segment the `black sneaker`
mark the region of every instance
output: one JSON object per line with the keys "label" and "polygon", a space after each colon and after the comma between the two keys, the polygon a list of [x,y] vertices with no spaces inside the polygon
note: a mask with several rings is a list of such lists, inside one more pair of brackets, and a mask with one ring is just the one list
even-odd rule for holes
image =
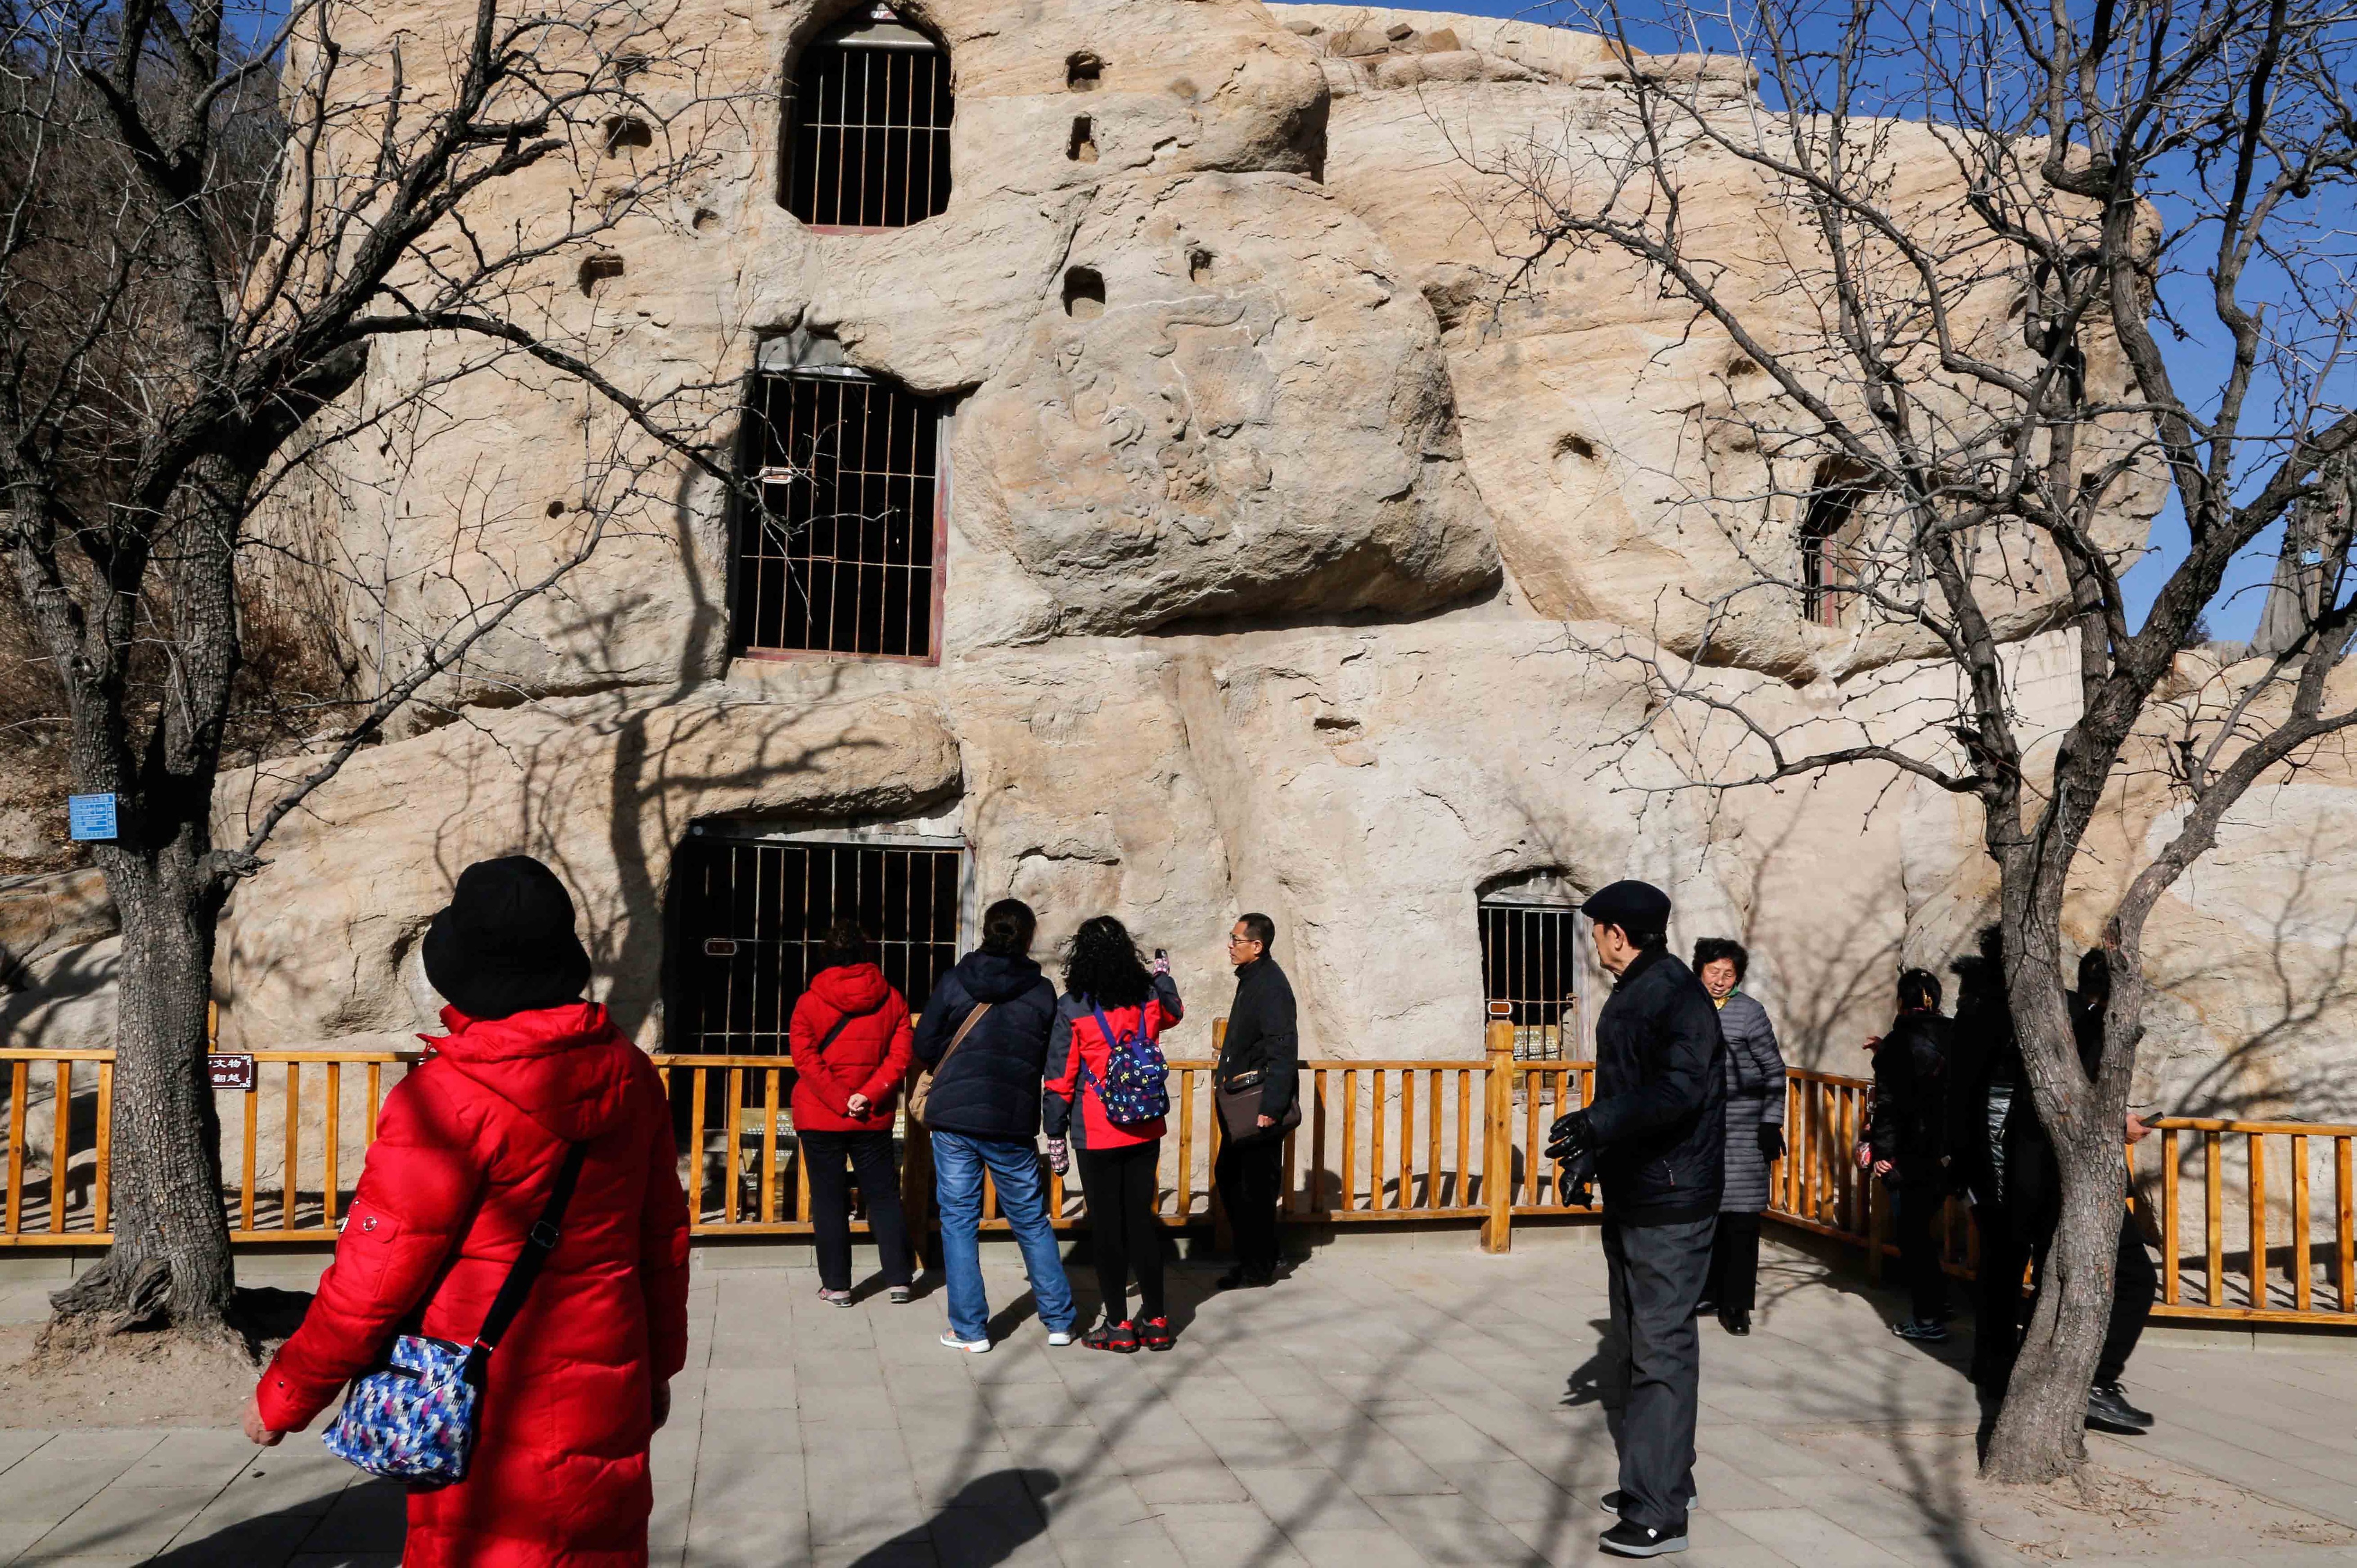
{"label": "black sneaker", "polygon": [[1122,1354],[1135,1353],[1140,1348],[1139,1337],[1133,1322],[1125,1319],[1116,1322],[1104,1322],[1092,1328],[1082,1337],[1082,1344],[1089,1348]]}
{"label": "black sneaker", "polygon": [[2096,1383],[2089,1392],[2085,1422],[2087,1426],[2102,1431],[2123,1434],[2142,1434],[2151,1430],[2155,1418],[2151,1413],[2130,1404],[2118,1382]]}
{"label": "black sneaker", "polygon": [[1949,1337],[1949,1331],[1943,1324],[1930,1320],[1903,1320],[1893,1324],[1891,1331],[1899,1337],[1917,1342],[1936,1343],[1943,1341]]}
{"label": "black sneaker", "polygon": [[1222,1276],[1215,1282],[1214,1289],[1220,1291],[1267,1288],[1275,1283],[1275,1274],[1254,1274],[1239,1267]]}
{"label": "black sneaker", "polygon": [[[1615,1488],[1603,1493],[1598,1500],[1602,1511],[1617,1515],[1622,1513],[1631,1501],[1621,1490]],[[1686,1508],[1689,1512],[1699,1509],[1699,1498],[1698,1491],[1687,1498]]]}
{"label": "black sneaker", "polygon": [[1598,1537],[1598,1548],[1610,1554],[1634,1558],[1646,1558],[1686,1551],[1688,1542],[1684,1533],[1670,1534],[1624,1520]]}

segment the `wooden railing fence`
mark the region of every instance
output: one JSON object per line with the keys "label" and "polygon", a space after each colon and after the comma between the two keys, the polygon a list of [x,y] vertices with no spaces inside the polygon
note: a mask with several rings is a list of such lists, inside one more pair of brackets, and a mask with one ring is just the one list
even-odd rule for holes
{"label": "wooden railing fence", "polygon": [[[1592,1063],[1515,1060],[1511,1024],[1491,1024],[1483,1058],[1469,1060],[1308,1060],[1302,1065],[1303,1122],[1285,1144],[1281,1207],[1287,1219],[1324,1225],[1478,1221],[1484,1248],[1507,1250],[1516,1220],[1587,1212],[1565,1204],[1542,1150],[1552,1120],[1593,1097]],[[2164,1261],[2158,1316],[2207,1321],[2357,1325],[2357,1226],[2352,1225],[2352,1159],[2357,1126],[2169,1118],[2129,1158]],[[317,1242],[335,1236],[385,1095],[419,1052],[257,1051],[252,1090],[218,1090],[225,1217],[236,1243]],[[808,1235],[809,1184],[788,1115],[793,1068],[777,1057],[656,1054],[653,1059],[673,1104],[694,1234],[707,1238]],[[109,1240],[113,1052],[0,1049],[6,1121],[0,1248],[100,1245]],[[1875,1251],[1889,1248],[1889,1196],[1852,1158],[1871,1086],[1862,1079],[1800,1069],[1788,1075],[1787,1156],[1771,1171],[1771,1219]],[[1172,1228],[1220,1225],[1211,1176],[1221,1148],[1208,1058],[1173,1061],[1172,1110],[1161,1155],[1160,1217]],[[920,1235],[930,1219],[931,1178],[927,1142],[902,1136],[904,1197]],[[1050,1216],[1060,1230],[1086,1222],[1078,1183],[1049,1176]],[[1954,1205],[1946,1230],[1952,1266],[1968,1272],[1974,1260],[1970,1219]],[[1005,1229],[995,1194],[985,1188],[985,1227]]]}

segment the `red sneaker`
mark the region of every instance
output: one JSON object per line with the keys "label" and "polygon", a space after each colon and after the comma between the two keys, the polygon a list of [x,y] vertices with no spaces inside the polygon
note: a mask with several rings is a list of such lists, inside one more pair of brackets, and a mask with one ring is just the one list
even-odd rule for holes
{"label": "red sneaker", "polygon": [[1150,1351],[1168,1351],[1175,1346],[1175,1336],[1167,1317],[1155,1317],[1146,1320],[1138,1326],[1138,1336],[1145,1348]]}
{"label": "red sneaker", "polygon": [[1135,1353],[1139,1348],[1139,1337],[1135,1327],[1129,1319],[1117,1322],[1102,1323],[1083,1336],[1082,1343],[1086,1348],[1120,1353]]}

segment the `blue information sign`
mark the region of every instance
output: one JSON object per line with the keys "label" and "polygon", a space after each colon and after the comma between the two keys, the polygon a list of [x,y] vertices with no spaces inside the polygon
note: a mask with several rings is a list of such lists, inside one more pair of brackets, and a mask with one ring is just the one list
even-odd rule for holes
{"label": "blue information sign", "polygon": [[108,793],[69,796],[70,836],[74,841],[112,841],[118,837],[117,795]]}

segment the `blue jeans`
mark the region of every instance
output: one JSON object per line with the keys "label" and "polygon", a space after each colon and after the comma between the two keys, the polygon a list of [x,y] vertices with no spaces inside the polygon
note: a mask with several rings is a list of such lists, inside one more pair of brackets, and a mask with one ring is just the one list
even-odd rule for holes
{"label": "blue jeans", "polygon": [[980,1264],[979,1243],[984,1168],[988,1167],[1001,1208],[1018,1241],[1042,1325],[1050,1331],[1072,1329],[1078,1316],[1047,1210],[1038,1153],[1032,1143],[975,1138],[938,1129],[931,1133],[950,1326],[958,1337],[968,1342],[986,1337],[989,1311]]}

